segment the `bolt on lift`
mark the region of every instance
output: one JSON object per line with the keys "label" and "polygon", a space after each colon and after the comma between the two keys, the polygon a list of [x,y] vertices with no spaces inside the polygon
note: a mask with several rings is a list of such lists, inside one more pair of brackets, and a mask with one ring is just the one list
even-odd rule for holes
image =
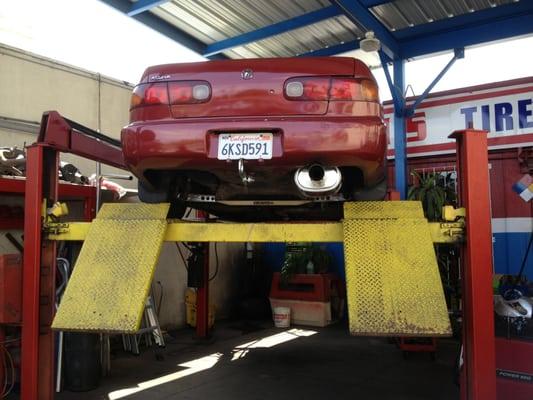
{"label": "bolt on lift", "polygon": [[[462,372],[462,400],[495,400],[496,381],[491,279],[492,244],[490,226],[487,140],[485,131],[470,130],[456,131],[451,135],[457,141],[458,170],[461,178],[460,197],[464,210],[446,209],[445,215],[447,222],[430,224],[425,220],[419,203],[397,201],[345,203],[344,221],[338,222],[272,223],[223,223],[170,221],[166,219],[169,204],[105,204],[92,223],[61,223],[62,207],[58,203],[58,183],[57,168],[60,152],[67,152],[119,168],[125,169],[119,142],[65,118],[55,111],[44,113],[38,142],[28,148],[25,207],[22,342],[22,400],[52,400],[54,385],[54,329],[97,332],[133,333],[138,329],[148,289],[163,242],[290,242],[297,241],[344,243],[350,332],[355,335],[420,336],[443,336],[451,333],[433,248],[433,242],[462,242],[464,247],[464,265],[462,269],[464,322],[463,342],[465,363]],[[56,241],[85,241],[57,314],[55,304]],[[198,291],[197,318],[197,336],[208,336],[208,246],[205,245],[201,286]],[[88,296],[95,291],[98,296]]]}

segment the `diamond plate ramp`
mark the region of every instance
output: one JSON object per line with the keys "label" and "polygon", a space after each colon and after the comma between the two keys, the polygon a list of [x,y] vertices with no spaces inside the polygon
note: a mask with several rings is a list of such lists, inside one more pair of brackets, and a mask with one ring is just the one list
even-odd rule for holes
{"label": "diamond plate ramp", "polygon": [[[428,223],[416,210],[422,210],[419,202],[375,202],[375,205],[353,203],[346,205],[352,218],[356,215],[358,219],[345,219],[343,223],[346,277],[350,332],[354,335],[417,336],[449,336],[451,331],[442,285]],[[396,203],[391,209],[383,203]],[[407,203],[407,209],[401,210],[401,203]]]}
{"label": "diamond plate ramp", "polygon": [[155,268],[162,246],[167,224],[168,204],[145,204],[104,204],[97,216],[92,222],[53,323],[52,327],[59,330],[128,333],[134,333],[139,329],[146,299]]}
{"label": "diamond plate ramp", "polygon": [[344,219],[386,219],[409,218],[418,218],[425,219],[422,206],[419,201],[364,201],[360,202],[352,202],[344,204]]}

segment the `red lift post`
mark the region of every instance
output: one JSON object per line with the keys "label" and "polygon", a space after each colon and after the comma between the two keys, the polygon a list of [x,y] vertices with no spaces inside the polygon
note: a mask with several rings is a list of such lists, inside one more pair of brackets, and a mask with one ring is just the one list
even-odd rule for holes
{"label": "red lift post", "polygon": [[[204,260],[202,272],[202,286],[197,289],[196,304],[196,335],[197,339],[207,339],[209,336],[209,281],[210,269],[210,243],[203,243]],[[198,219],[205,221],[209,218],[209,213],[202,211],[197,211],[197,215]]]}
{"label": "red lift post", "polygon": [[496,400],[495,332],[494,327],[492,280],[492,244],[487,137],[487,131],[468,129],[454,132],[450,137],[456,139],[457,161],[460,206],[466,208],[466,239],[463,251],[461,274],[463,303],[463,352],[464,362],[461,374],[461,400]]}
{"label": "red lift post", "polygon": [[[59,183],[58,188],[59,199],[65,200],[70,199],[83,200],[84,208],[84,221],[91,221],[95,213],[96,191],[93,186],[84,186],[66,183]],[[43,189],[42,181],[36,185],[29,185],[27,189],[31,189],[30,196],[26,196],[26,179],[14,178],[0,178],[0,194],[11,196],[25,196],[25,201],[32,197],[35,193]],[[37,171],[36,165],[44,161],[46,148],[42,146],[35,146],[28,149],[28,153],[33,153],[29,157],[32,161],[27,164],[28,174],[32,180],[37,177],[32,175]],[[36,217],[26,202],[26,208],[25,218],[9,218],[4,226],[8,229],[24,229],[24,222]],[[26,320],[29,329],[24,330],[26,337],[26,345],[35,347],[35,327],[32,323],[34,317],[26,313]],[[47,276],[41,281],[42,297],[38,301],[48,302],[50,290],[48,279],[51,278]],[[36,272],[33,268],[23,268],[28,283],[35,282],[33,277]],[[41,333],[38,340],[50,340],[45,328]],[[48,317],[51,318],[47,303],[40,306],[43,310],[43,319],[48,311]],[[35,371],[27,371],[30,379],[35,379]],[[37,354],[28,348],[27,353],[29,358]],[[0,326],[0,342],[4,341],[2,325]],[[47,275],[49,268],[43,268],[41,275]],[[26,287],[25,292],[31,293],[35,288]],[[27,296],[24,301],[28,302],[36,300]],[[4,381],[0,365],[0,381]],[[30,247],[29,240],[25,240],[25,245]],[[33,257],[40,257],[41,254],[33,253]],[[15,326],[20,325],[24,321],[18,321]],[[47,176],[47,179],[54,179],[54,176]],[[31,359],[25,365],[31,365]],[[25,307],[33,308],[27,303]],[[30,258],[34,263],[36,258]],[[19,282],[10,282],[15,285]],[[39,220],[39,232],[40,230],[40,218]],[[50,161],[54,163],[53,157]],[[36,237],[30,235],[29,238]]]}
{"label": "red lift post", "polygon": [[24,248],[23,283],[23,306],[21,352],[21,400],[51,400],[54,396],[54,334],[51,329],[51,325],[55,311],[55,292],[56,244],[43,237],[43,205],[50,206],[58,200],[58,174],[59,152],[67,152],[120,168],[125,169],[119,142],[111,139],[62,117],[54,110],[43,115],[38,142],[27,149],[27,168],[25,189]]}
{"label": "red lift post", "polygon": [[21,376],[24,378],[21,387],[21,399],[46,399],[54,389],[53,381],[54,373],[54,334],[51,329],[52,318],[54,314],[56,245],[51,241],[42,239],[42,219],[41,212],[44,199],[49,206],[58,200],[58,181],[57,172],[59,157],[57,151],[40,144],[30,146],[27,151],[26,194],[25,200],[23,286],[22,350]]}
{"label": "red lift post", "polygon": [[209,335],[209,261],[210,243],[204,243],[203,246],[204,255],[202,287],[197,289],[196,322],[196,337],[199,339],[207,339]]}

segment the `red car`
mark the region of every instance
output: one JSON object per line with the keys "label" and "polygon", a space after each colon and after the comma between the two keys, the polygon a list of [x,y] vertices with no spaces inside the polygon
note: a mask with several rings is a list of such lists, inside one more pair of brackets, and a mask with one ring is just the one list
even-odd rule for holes
{"label": "red car", "polygon": [[315,58],[291,58],[230,60],[164,65],[148,67],[132,94],[129,125],[122,130],[122,143],[126,163],[139,180],[139,198],[145,202],[171,202],[174,216],[179,217],[188,205],[226,219],[241,220],[293,219],[342,219],[342,201],[383,199],[386,191],[385,169],[387,140],[376,82],[366,65],[357,59],[336,57]]}

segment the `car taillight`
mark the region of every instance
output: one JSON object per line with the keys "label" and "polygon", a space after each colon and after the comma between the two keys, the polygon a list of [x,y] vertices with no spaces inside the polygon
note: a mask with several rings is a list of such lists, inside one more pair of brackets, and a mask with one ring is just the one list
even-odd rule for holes
{"label": "car taillight", "polygon": [[362,80],[361,82],[361,86],[362,90],[361,91],[363,99],[367,101],[372,101],[379,102],[379,91],[377,85],[374,81],[368,80]]}
{"label": "car taillight", "polygon": [[290,100],[319,100],[342,101],[379,101],[377,85],[371,80],[367,79],[345,78],[300,77],[289,79],[285,84],[285,96]]}
{"label": "car taillight", "polygon": [[330,78],[314,77],[303,77],[301,78],[297,78],[289,79],[285,84],[285,96],[291,100],[312,100],[319,101],[328,99],[328,94],[330,82]]}
{"label": "car taillight", "polygon": [[330,91],[330,100],[352,100],[359,99],[360,95],[360,83],[352,79],[344,79],[333,79],[332,85]]}
{"label": "car taillight", "polygon": [[208,101],[211,95],[211,89],[208,83],[204,81],[181,81],[177,82],[169,82],[168,84],[170,100],[170,104],[174,105],[177,104],[183,104],[202,103]]}
{"label": "car taillight", "polygon": [[135,87],[132,94],[130,106],[130,109],[142,106],[164,104],[168,104],[168,89],[166,83],[151,83],[149,84],[141,84]]}
{"label": "car taillight", "polygon": [[158,105],[196,104],[206,102],[211,98],[211,88],[207,81],[178,81],[176,82],[162,82],[143,84],[139,84],[134,88],[131,99],[130,109],[143,106]]}
{"label": "car taillight", "polygon": [[361,80],[352,78],[333,78],[332,80],[330,92],[330,100],[335,101],[379,101],[377,85],[373,81],[366,79]]}

